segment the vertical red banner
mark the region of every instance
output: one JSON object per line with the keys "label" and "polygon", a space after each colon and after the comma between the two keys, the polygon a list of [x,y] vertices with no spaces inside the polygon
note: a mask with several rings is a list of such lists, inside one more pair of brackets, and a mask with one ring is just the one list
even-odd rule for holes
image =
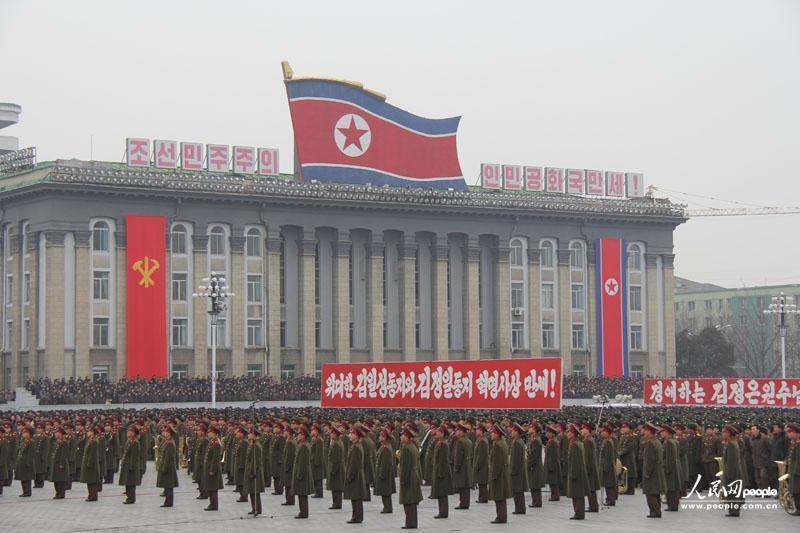
{"label": "vertical red banner", "polygon": [[161,216],[126,215],[127,256],[126,260],[127,344],[127,377],[167,377],[166,270],[166,218]]}
{"label": "vertical red banner", "polygon": [[626,275],[627,259],[625,240],[603,238],[596,241],[597,334],[599,351],[597,376],[619,377],[628,375],[627,302],[625,289],[627,285]]}

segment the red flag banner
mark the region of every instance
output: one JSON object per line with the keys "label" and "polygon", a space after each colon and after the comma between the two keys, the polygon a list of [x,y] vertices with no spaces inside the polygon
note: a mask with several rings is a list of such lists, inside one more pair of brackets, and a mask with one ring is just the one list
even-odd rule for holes
{"label": "red flag banner", "polygon": [[659,378],[644,380],[644,404],[661,405],[686,405],[711,406],[796,407],[800,406],[800,379],[772,379],[754,378],[750,379],[716,378],[678,379]]}
{"label": "red flag banner", "polygon": [[127,377],[167,377],[166,272],[166,217],[158,216],[126,215],[127,256],[126,260],[127,344]]}
{"label": "red flag banner", "polygon": [[599,351],[597,375],[609,377],[628,376],[628,368],[627,303],[626,298],[627,279],[626,241],[618,239],[596,239],[596,270],[597,336]]}
{"label": "red flag banner", "polygon": [[561,359],[557,358],[528,359],[384,363],[344,364],[323,364],[321,402],[322,407],[405,408],[512,409],[557,409],[561,407],[562,378]]}

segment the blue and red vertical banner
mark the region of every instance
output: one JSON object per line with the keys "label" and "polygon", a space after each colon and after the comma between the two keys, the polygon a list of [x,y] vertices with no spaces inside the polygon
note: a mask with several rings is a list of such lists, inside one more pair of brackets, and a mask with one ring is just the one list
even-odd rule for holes
{"label": "blue and red vertical banner", "polygon": [[626,241],[619,239],[602,238],[596,240],[595,246],[596,254],[597,319],[598,357],[597,375],[610,377],[627,376],[629,372],[628,351],[628,324],[626,291],[627,283],[627,258]]}
{"label": "blue and red vertical banner", "polygon": [[167,372],[166,253],[166,218],[161,216],[126,215],[126,288],[127,318],[127,376],[148,378],[153,377],[167,377]]}

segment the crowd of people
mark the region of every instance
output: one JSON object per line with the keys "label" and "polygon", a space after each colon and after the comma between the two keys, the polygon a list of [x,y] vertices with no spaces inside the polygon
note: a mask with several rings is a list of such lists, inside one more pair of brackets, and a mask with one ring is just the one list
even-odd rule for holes
{"label": "crowd of people", "polygon": [[[184,378],[167,378],[137,379],[123,379],[113,383],[89,378],[50,379],[42,378],[27,381],[26,388],[40,400],[40,405],[98,404],[113,403],[160,403],[203,402],[208,401],[211,391],[211,379],[206,377]],[[321,384],[317,376],[307,376],[278,380],[268,377],[238,376],[240,377],[219,378],[217,382],[217,401],[266,401],[319,400]],[[582,378],[570,375],[563,377],[563,398],[591,398],[596,395],[607,395],[612,398],[618,394],[630,395],[635,398],[641,397],[643,389],[642,378],[626,377],[609,378],[603,377]]]}
{"label": "crowd of people", "polygon": [[[102,404],[109,403],[159,403],[208,402],[211,392],[211,379],[207,377],[184,378],[170,378],[134,379],[122,379],[114,383],[103,380],[94,380],[90,378],[80,378],[58,379],[42,378],[27,381],[26,388],[37,397],[42,405]],[[265,401],[320,400],[320,379],[313,376],[305,376],[278,381],[270,377],[237,376],[217,379],[217,400],[223,402],[260,400]]]}
{"label": "crowd of people", "polygon": [[365,521],[363,502],[380,497],[383,514],[392,514],[395,500],[403,506],[404,528],[417,528],[417,507],[426,492],[438,503],[437,519],[449,518],[451,495],[457,502],[456,511],[494,502],[496,525],[526,519],[508,517],[509,503],[515,515],[537,514],[562,497],[572,500],[573,520],[586,520],[586,513],[613,512],[616,505],[640,505],[648,518],[661,518],[662,510],[680,511],[679,498],[689,492],[718,486],[730,488],[723,502],[728,516],[739,516],[747,489],[762,489],[758,496],[775,496],[780,474],[776,461],[784,461],[787,500],[800,510],[800,427],[795,409],[721,408],[697,409],[678,407],[598,409],[574,405],[556,411],[489,411],[290,408],[238,409],[73,410],[22,413],[0,412],[0,490],[18,479],[25,498],[52,481],[56,500],[85,483],[88,502],[96,502],[104,484],[117,483],[125,487],[125,504],[136,504],[136,490],[148,468],[154,468],[166,509],[176,505],[174,488],[181,483],[197,484],[197,499],[207,501],[206,511],[220,510],[220,491],[229,486],[240,503],[250,503],[250,514],[257,518],[263,511],[261,497],[270,487],[275,503],[298,507],[297,519],[309,518],[308,498],[323,498],[328,490],[332,509],[343,509],[343,499],[351,502],[350,524]]}
{"label": "crowd of people", "polygon": [[16,392],[12,390],[6,390],[0,389],[0,404],[5,404],[12,401],[16,400]]}

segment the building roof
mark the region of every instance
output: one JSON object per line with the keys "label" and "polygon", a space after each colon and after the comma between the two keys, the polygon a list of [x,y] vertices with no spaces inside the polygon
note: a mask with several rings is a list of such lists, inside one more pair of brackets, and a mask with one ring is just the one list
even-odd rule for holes
{"label": "building roof", "polygon": [[729,290],[726,288],[715,284],[699,282],[676,276],[674,279],[674,286],[676,294],[691,292],[722,290]]}
{"label": "building roof", "polygon": [[776,296],[783,292],[788,295],[800,294],[800,284],[769,285],[732,288],[727,288],[712,284],[697,282],[683,278],[675,277],[675,294],[676,300],[690,300],[708,298],[723,298],[740,297],[763,296]]}
{"label": "building roof", "polygon": [[609,219],[678,225],[687,220],[683,207],[668,200],[648,197],[625,199],[596,198],[554,193],[519,191],[486,191],[479,187],[471,187],[468,192],[419,188],[306,182],[299,182],[294,175],[263,176],[176,169],[138,168],[121,163],[94,161],[82,161],[73,159],[39,163],[32,169],[0,176],[0,199],[30,194],[42,188],[117,194],[131,194],[170,197],[187,196],[226,198],[233,201],[323,205],[434,211],[451,211],[472,215],[506,215],[560,217],[591,219]]}

